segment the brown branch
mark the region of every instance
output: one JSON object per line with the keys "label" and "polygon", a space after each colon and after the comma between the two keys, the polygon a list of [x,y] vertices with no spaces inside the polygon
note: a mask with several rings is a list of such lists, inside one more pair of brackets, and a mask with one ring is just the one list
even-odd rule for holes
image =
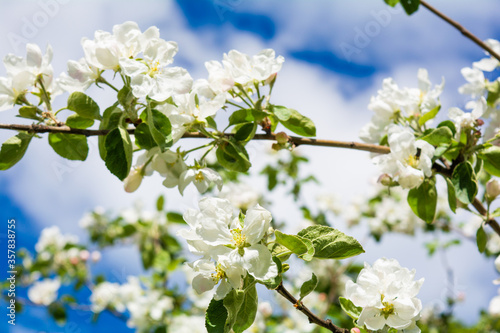
{"label": "brown branch", "polygon": [[460,31],[463,35],[471,40],[479,46],[486,51],[493,57],[500,61],[500,55],[493,50],[481,40],[470,32],[457,22],[453,20],[436,9],[423,0],[420,1],[422,6],[423,6],[436,15]]}
{"label": "brown branch", "polygon": [[[331,147],[344,148],[365,151],[382,154],[386,154],[390,152],[389,147],[363,143],[315,139],[292,136],[288,139],[296,145],[294,146],[305,145]],[[109,130],[77,129],[66,126],[52,126],[40,125],[0,124],[0,129],[26,131],[32,133],[57,133],[78,134],[88,136],[94,136],[105,135],[111,131]],[[256,134],[253,139],[256,140],[276,140],[275,134]],[[197,132],[193,132],[189,133],[185,133],[183,138],[207,138],[204,134]],[[128,129],[128,134],[134,134],[134,129]],[[235,134],[229,133],[223,133],[227,137],[232,136]]]}
{"label": "brown branch", "polygon": [[341,333],[348,333],[351,331],[345,328],[341,328],[333,324],[330,319],[323,320],[318,317],[300,302],[284,287],[281,282],[276,291],[291,303],[293,304],[295,308],[305,314],[308,318],[310,323],[326,328],[332,332]]}

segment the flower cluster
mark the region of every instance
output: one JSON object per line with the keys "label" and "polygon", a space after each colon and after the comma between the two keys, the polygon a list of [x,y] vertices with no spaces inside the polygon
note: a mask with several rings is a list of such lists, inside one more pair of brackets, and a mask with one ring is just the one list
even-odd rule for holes
{"label": "flower cluster", "polygon": [[360,273],[356,282],[348,281],[346,285],[345,297],[351,300],[354,305],[362,308],[361,314],[357,321],[358,325],[363,326],[370,330],[381,330],[385,327],[394,328],[399,332],[412,333],[420,332],[420,329],[416,326],[416,322],[420,317],[420,313],[422,309],[421,301],[416,297],[425,279],[414,281],[415,274],[415,270],[410,271],[406,268],[402,268],[395,259],[389,259],[383,258],[378,260],[371,266],[365,263],[365,267]]}
{"label": "flower cluster", "polygon": [[277,276],[278,270],[266,245],[266,240],[272,218],[270,212],[258,205],[248,209],[245,216],[241,214],[235,216],[233,212],[234,208],[228,200],[213,198],[204,198],[199,203],[200,210],[189,210],[184,214],[184,218],[190,229],[179,230],[179,235],[187,240],[190,251],[203,257],[190,264],[193,270],[198,273],[192,282],[194,288],[199,294],[212,289],[219,283],[214,299],[223,299],[231,289],[238,289],[242,287],[243,280],[248,274],[257,279],[264,281]]}
{"label": "flower cluster", "polygon": [[92,311],[98,313],[107,308],[113,309],[121,313],[128,311],[130,315],[127,325],[132,328],[136,328],[140,332],[145,331],[152,326],[153,323],[157,323],[162,321],[166,318],[166,314],[172,310],[174,306],[172,298],[164,294],[159,290],[143,289],[137,277],[129,277],[126,283],[122,284],[106,282],[102,282],[94,288],[90,297]]}
{"label": "flower cluster", "polygon": [[51,62],[53,53],[50,45],[47,46],[46,53],[44,56],[41,50],[36,44],[27,44],[26,48],[27,52],[26,58],[19,57],[12,54],[5,56],[3,61],[7,72],[7,77],[0,77],[0,111],[10,109],[15,105],[32,105],[25,96],[30,92],[39,96],[41,100],[50,111],[51,107],[50,102],[51,97],[56,95],[61,92],[57,83],[55,82]]}
{"label": "flower cluster", "polygon": [[399,124],[403,122],[413,122],[419,119],[426,114],[440,107],[440,103],[439,99],[444,87],[444,78],[441,84],[431,89],[432,85],[428,77],[428,73],[426,69],[419,69],[418,74],[418,88],[399,88],[392,78],[388,78],[384,79],[382,89],[378,91],[378,95],[371,98],[368,108],[375,113],[369,123],[363,127],[360,133],[360,138],[364,141],[370,143],[379,143],[388,134],[389,125],[394,124]]}

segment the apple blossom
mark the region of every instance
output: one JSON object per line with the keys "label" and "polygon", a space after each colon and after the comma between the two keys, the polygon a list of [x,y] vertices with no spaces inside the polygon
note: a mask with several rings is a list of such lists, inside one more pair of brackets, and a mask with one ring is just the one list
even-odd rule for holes
{"label": "apple blossom", "polygon": [[476,127],[476,122],[485,112],[487,108],[486,99],[482,96],[478,101],[474,101],[467,103],[467,107],[473,109],[471,113],[466,113],[460,109],[456,107],[450,108],[448,114],[449,118],[455,122],[457,128],[466,129],[470,129]]}
{"label": "apple blossom", "polygon": [[216,185],[219,190],[221,190],[223,183],[222,177],[215,171],[209,168],[199,168],[201,169],[194,168],[190,168],[185,171],[180,175],[178,188],[180,193],[183,194],[185,188],[192,182],[196,187],[200,193],[206,192],[209,186],[213,183]]}
{"label": "apple blossom", "polygon": [[435,148],[428,143],[422,140],[415,140],[415,136],[409,129],[400,127],[393,124],[388,127],[388,141],[391,149],[391,153],[375,157],[373,162],[381,168],[382,172],[387,173],[397,180],[402,187],[410,189],[418,186],[423,182],[424,178],[432,176],[432,160]]}
{"label": "apple blossom", "polygon": [[[232,289],[228,287],[236,288],[240,286],[239,280],[248,273],[259,280],[266,280],[275,277],[278,273],[276,264],[272,260],[272,255],[265,245],[261,243],[269,228],[272,217],[270,213],[259,205],[249,208],[241,222],[239,217],[233,215],[233,207],[228,200],[213,198],[204,198],[199,203],[199,211],[191,209],[184,214],[184,218],[190,229],[180,230],[178,234],[187,240],[191,252],[205,256],[197,262],[192,267],[201,271],[200,277],[193,280],[195,286],[195,281],[200,282],[196,288],[200,290],[209,290],[225,276],[229,279],[218,287],[218,295],[224,295]],[[215,260],[217,264],[211,263],[208,258]],[[210,280],[210,276],[215,278]]]}
{"label": "apple blossom", "polygon": [[28,297],[33,303],[48,306],[57,299],[57,294],[61,284],[58,278],[54,279],[46,279],[39,281],[35,282],[28,290]]}
{"label": "apple blossom", "polygon": [[486,86],[487,80],[486,80],[482,71],[476,68],[470,68],[466,67],[461,70],[462,74],[468,83],[463,85],[459,88],[459,92],[462,94],[470,95],[474,98],[483,96],[486,91]]}
{"label": "apple blossom", "polygon": [[416,296],[420,289],[424,279],[414,281],[415,274],[415,270],[410,271],[406,268],[402,268],[395,259],[389,259],[383,258],[376,260],[372,267],[366,263],[364,267],[359,274],[356,282],[348,281],[346,285],[345,297],[351,300],[357,307],[362,307],[362,311],[358,319],[357,324],[365,327],[370,330],[381,330],[386,326],[401,330],[405,330],[415,327],[414,332],[421,332],[414,324],[419,318],[422,307],[421,301]]}

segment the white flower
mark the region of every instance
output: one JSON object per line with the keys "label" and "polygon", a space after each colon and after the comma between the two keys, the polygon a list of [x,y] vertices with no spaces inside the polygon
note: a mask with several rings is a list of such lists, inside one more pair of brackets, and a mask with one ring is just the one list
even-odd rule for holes
{"label": "white flower", "polygon": [[73,235],[65,235],[61,234],[60,229],[56,226],[51,226],[53,227],[46,228],[42,230],[41,235],[38,241],[35,246],[36,251],[39,253],[46,251],[55,251],[53,252],[61,251],[68,244],[76,244],[78,241],[78,237]]}
{"label": "white flower", "polygon": [[209,186],[213,183],[221,190],[223,183],[222,177],[215,171],[209,168],[202,168],[200,169],[189,169],[185,171],[180,175],[178,188],[180,193],[183,194],[185,188],[192,182],[196,187],[200,193],[206,192]]}
{"label": "white flower", "polygon": [[33,303],[46,306],[49,305],[57,299],[57,294],[61,284],[60,283],[59,279],[45,279],[44,280],[35,282],[28,290],[28,297]]}
{"label": "white flower", "polygon": [[226,101],[226,98],[224,94],[215,94],[208,84],[207,80],[197,80],[194,84],[191,92],[187,94],[174,96],[174,101],[179,105],[178,112],[188,116],[186,123],[190,123],[196,120],[196,121],[205,122],[206,117],[212,117],[216,115],[217,111],[223,107]]}
{"label": "white flower", "polygon": [[103,70],[109,69],[117,71],[120,67],[119,61],[123,58],[134,58],[144,49],[146,44],[149,40],[159,38],[159,32],[157,28],[153,26],[148,29],[142,34],[136,22],[129,21],[122,24],[113,26],[113,34],[99,30],[95,32],[94,40],[83,38],[81,43],[84,50],[85,58],[89,66]]}
{"label": "white flower", "polygon": [[385,136],[388,126],[393,123],[400,117],[419,117],[439,106],[440,102],[439,97],[444,89],[444,78],[439,86],[438,84],[431,90],[432,85],[428,77],[428,73],[426,69],[419,69],[417,76],[418,80],[418,88],[399,88],[392,78],[387,78],[383,80],[383,84],[376,97],[372,97],[367,108],[374,112],[374,114],[370,122],[361,129],[359,136],[363,141],[371,143],[379,143],[381,139]]}
{"label": "white flower", "polygon": [[432,159],[435,148],[428,143],[422,140],[415,140],[414,134],[408,128],[402,128],[393,124],[388,127],[388,140],[391,150],[391,154],[376,156],[373,162],[381,167],[382,172],[387,173],[398,179],[399,184],[404,188],[410,189],[418,186],[423,182],[424,178],[432,176]]}
{"label": "white flower", "polygon": [[[205,282],[198,287],[206,290],[202,286],[212,287],[222,279],[217,277],[216,282],[210,282],[208,276],[214,271],[213,267],[220,268],[220,272],[226,272],[226,275],[218,275],[229,278],[229,284],[235,289],[236,281],[231,280],[235,269],[237,276],[246,271],[255,278],[265,280],[275,277],[278,273],[276,264],[272,260],[271,254],[265,245],[260,243],[268,231],[272,218],[270,212],[258,205],[247,210],[245,217],[241,223],[239,217],[233,215],[233,207],[228,200],[216,198],[204,198],[199,203],[199,211],[191,209],[184,214],[184,219],[191,228],[190,230],[180,230],[178,234],[187,240],[191,252],[202,255],[206,258],[211,258],[218,263],[214,266],[210,266],[208,261],[199,261],[198,265],[203,265],[203,272],[198,280]],[[223,284],[220,294],[227,290],[228,284]],[[201,266],[197,269],[202,271]]]}
{"label": "white flower", "polygon": [[67,64],[68,72],[66,73],[62,73],[58,79],[59,86],[64,90],[70,93],[77,91],[83,92],[89,88],[91,84],[95,82],[99,78],[100,74],[99,69],[87,63],[86,59],[82,57],[79,61],[69,60]]}
{"label": "white flower", "polygon": [[173,309],[173,302],[171,298],[162,294],[157,290],[147,290],[143,295],[132,301],[127,304],[127,308],[130,313],[130,318],[127,322],[127,326],[137,328],[139,331],[146,330],[155,322],[157,322],[164,318],[165,314]]}
{"label": "white flower", "polygon": [[144,50],[142,59],[138,59],[122,58],[119,62],[120,66],[125,74],[131,77],[131,85],[134,96],[139,98],[148,96],[157,101],[163,101],[176,94],[180,94],[187,93],[191,88],[193,81],[190,75],[184,68],[178,67],[165,67],[173,62],[173,57],[177,52],[177,44],[174,42],[170,42],[157,38],[149,41]]}
{"label": "white flower", "polygon": [[[0,111],[11,108],[18,102],[18,98],[22,97],[36,82],[43,83],[45,90],[53,96],[60,92],[58,86],[53,79],[53,69],[50,63],[52,59],[52,49],[50,45],[47,46],[46,53],[44,56],[41,50],[36,44],[26,44],[27,56],[24,58],[10,54],[4,57],[3,62],[6,68],[8,77],[0,77]],[[38,83],[37,87],[40,92],[41,88]]]}
{"label": "white flower", "polygon": [[[415,270],[410,271],[406,268],[402,268],[395,259],[389,259],[383,258],[377,260],[372,267],[365,263],[365,268],[361,270],[356,282],[348,281],[346,285],[345,297],[351,300],[354,305],[363,308],[359,318],[357,324],[371,330],[382,330],[386,325],[399,330],[414,327],[415,321],[419,319],[420,313],[422,309],[422,305],[420,300],[416,298],[424,279],[414,281]],[[414,332],[421,332],[417,328]]]}
{"label": "white flower", "polygon": [[192,315],[190,316],[183,314],[177,315],[172,318],[169,326],[169,330],[173,332],[180,333],[206,333],[205,322],[205,316]]}
{"label": "white flower", "polygon": [[[488,309],[489,314],[496,317],[500,316],[500,295],[496,296],[490,301]],[[500,289],[499,292],[500,294]]]}
{"label": "white flower", "polygon": [[[114,306],[118,298],[120,285],[117,283],[111,283],[106,281],[98,284],[93,290],[90,297],[91,305],[91,310],[96,313],[101,312],[109,306]],[[122,307],[117,307],[123,312],[124,308]]]}
{"label": "white flower", "polygon": [[[474,67],[483,71],[491,72],[492,71],[499,65],[499,61],[495,58],[494,57],[490,57],[488,58],[484,58],[477,62],[474,62],[473,65]],[[495,53],[499,54],[500,52],[500,44],[497,40],[491,39],[486,39],[485,44],[491,48]]]}
{"label": "white flower", "polygon": [[222,64],[216,61],[205,62],[205,65],[209,73],[209,82],[212,89],[218,93],[226,92],[234,87],[236,83],[240,84],[250,89],[253,89],[253,84],[264,81],[274,74],[280,71],[285,58],[281,56],[276,57],[273,49],[266,49],[251,57],[236,50],[231,50],[228,54],[224,54]]}
{"label": "white flower", "polygon": [[464,94],[470,95],[474,98],[483,96],[486,90],[486,86],[487,80],[486,80],[482,71],[476,68],[470,68],[466,67],[461,70],[462,74],[468,83],[463,85],[464,86],[459,87],[459,93]]}
{"label": "white flower", "polygon": [[455,122],[457,129],[462,128],[474,128],[476,124],[476,120],[480,118],[483,115],[487,108],[486,100],[483,96],[476,102],[474,101],[467,103],[467,108],[473,108],[472,112],[466,113],[460,109],[456,107],[450,108],[448,114],[449,118]]}
{"label": "white flower", "polygon": [[226,186],[225,184],[218,197],[229,200],[233,206],[237,207],[238,209],[242,209],[246,210],[250,207],[254,206],[259,202],[260,194],[256,190],[249,185],[245,183],[228,183]]}
{"label": "white flower", "polygon": [[246,273],[243,267],[235,265],[225,256],[219,256],[217,263],[217,265],[212,261],[205,259],[200,259],[189,265],[197,275],[193,278],[192,283],[193,289],[199,294],[212,290],[214,286],[219,285],[213,297],[217,300],[223,299],[233,288],[238,290],[241,286],[242,277],[246,276]]}
{"label": "white flower", "polygon": [[141,167],[137,167],[139,168],[133,168],[130,172],[128,176],[124,179],[124,188],[126,192],[131,193],[137,190],[141,183],[144,176],[143,171]]}

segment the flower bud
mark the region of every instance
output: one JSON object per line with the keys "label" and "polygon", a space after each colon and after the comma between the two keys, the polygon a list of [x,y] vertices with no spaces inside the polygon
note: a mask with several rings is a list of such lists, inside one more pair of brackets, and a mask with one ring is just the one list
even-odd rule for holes
{"label": "flower bud", "polygon": [[93,251],[91,254],[91,260],[94,262],[96,262],[100,260],[101,258],[101,253],[98,251]]}
{"label": "flower bud", "polygon": [[360,329],[358,328],[352,328],[351,331],[351,333],[361,333]]}
{"label": "flower bud", "polygon": [[486,185],[486,192],[488,196],[491,200],[495,199],[499,194],[500,196],[500,182],[496,179],[491,179]]}
{"label": "flower bud", "polygon": [[500,271],[500,254],[495,260],[495,262],[494,263],[496,268],[499,273]]}
{"label": "flower bud", "polygon": [[74,257],[70,258],[69,262],[73,265],[77,265],[79,262],[79,258],[77,257]]}
{"label": "flower bud", "polygon": [[273,150],[278,151],[282,149],[282,146],[281,145],[277,143],[273,143],[271,147]]}
{"label": "flower bud", "polygon": [[276,139],[278,143],[278,144],[283,145],[287,143],[288,141],[288,135],[284,132],[280,132],[276,134]]}
{"label": "flower bud", "polygon": [[387,174],[383,174],[378,178],[378,182],[383,185],[386,186],[393,186],[393,182],[392,177]]}
{"label": "flower bud", "polygon": [[124,188],[126,192],[131,193],[137,190],[141,183],[143,178],[142,169],[143,168],[139,168],[131,171],[124,181]]}
{"label": "flower bud", "polygon": [[87,261],[89,259],[90,255],[89,251],[87,250],[84,250],[80,251],[79,255],[80,257],[83,261]]}

